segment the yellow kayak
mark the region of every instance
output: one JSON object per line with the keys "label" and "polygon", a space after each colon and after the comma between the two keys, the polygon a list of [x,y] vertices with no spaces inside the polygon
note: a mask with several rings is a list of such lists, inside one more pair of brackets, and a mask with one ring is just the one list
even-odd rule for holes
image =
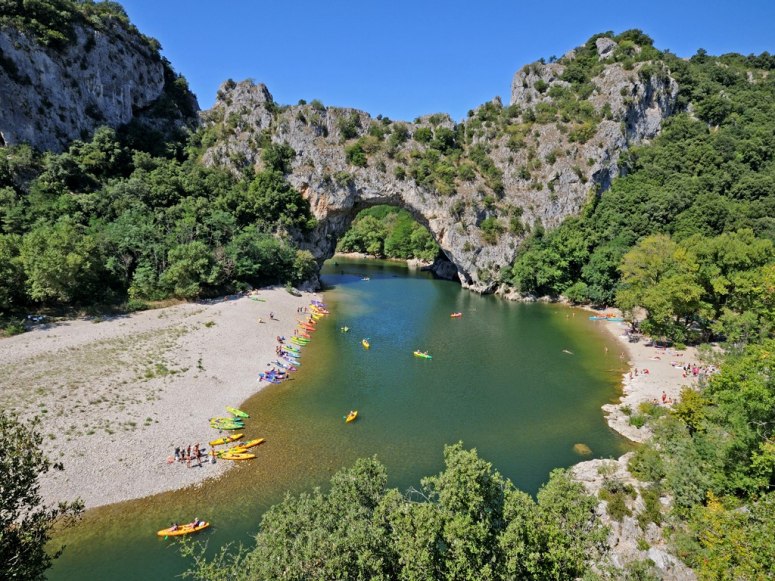
{"label": "yellow kayak", "polygon": [[225,436],[209,442],[210,445],[213,446],[221,445],[233,442],[243,437],[243,434],[235,434],[231,436]]}
{"label": "yellow kayak", "polygon": [[257,446],[263,443],[266,440],[263,438],[259,438],[251,440],[241,443],[234,448],[238,448],[244,450]]}
{"label": "yellow kayak", "polygon": [[362,342],[362,344],[365,349],[369,349],[370,348],[370,344],[368,340],[367,339],[363,339]]}
{"label": "yellow kayak", "polygon": [[346,418],[346,423],[350,423],[356,419],[358,415],[358,411],[354,410],[349,413]]}
{"label": "yellow kayak", "polygon": [[192,523],[180,525],[176,528],[171,527],[157,531],[157,536],[179,536],[194,533],[202,530],[210,526],[209,522],[200,521],[195,528]]}
{"label": "yellow kayak", "polygon": [[220,457],[227,460],[248,460],[256,458],[255,454],[248,453],[242,452],[232,452],[230,453],[222,454]]}

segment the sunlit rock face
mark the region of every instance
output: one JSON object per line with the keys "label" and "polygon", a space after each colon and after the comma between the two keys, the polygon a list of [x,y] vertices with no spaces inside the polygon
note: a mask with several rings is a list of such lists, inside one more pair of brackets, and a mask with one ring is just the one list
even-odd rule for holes
{"label": "sunlit rock face", "polygon": [[[629,69],[608,60],[617,43],[603,38],[596,48],[605,67],[592,81],[592,91],[583,99],[597,120],[585,126],[557,115],[552,119],[531,118],[556,102],[559,95],[571,85],[560,79],[571,53],[560,63],[528,65],[516,73],[512,83],[511,108],[505,109],[498,99],[470,112],[468,119],[457,124],[446,114],[427,115],[410,122],[389,121],[354,109],[324,106],[318,102],[279,107],[263,84],[229,81],[219,89],[215,106],[202,114],[203,126],[210,130],[211,140],[202,158],[206,164],[224,166],[239,174],[249,167],[261,169],[261,150],[268,142],[287,143],[296,153],[288,179],[308,200],[319,225],[310,233],[296,235],[299,243],[321,261],[332,256],[337,242],[360,210],[381,203],[405,208],[432,233],[447,260],[438,261],[436,271],[457,278],[464,286],[479,292],[493,292],[528,232],[539,224],[552,229],[568,216],[577,215],[589,200],[604,193],[613,178],[621,174],[620,155],[630,145],[652,139],[675,106],[678,86],[666,69],[639,63]],[[468,163],[477,171],[459,172],[452,186],[436,187],[421,178],[422,166],[416,164],[432,145],[427,139],[428,131],[435,137],[445,130],[453,131],[457,152],[448,158],[457,169]],[[495,185],[471,159],[478,145],[482,146],[501,178]],[[362,146],[365,156],[358,162],[346,151],[356,143]],[[390,139],[400,126],[406,129],[407,140]],[[494,112],[501,121],[481,121],[485,111]]]}

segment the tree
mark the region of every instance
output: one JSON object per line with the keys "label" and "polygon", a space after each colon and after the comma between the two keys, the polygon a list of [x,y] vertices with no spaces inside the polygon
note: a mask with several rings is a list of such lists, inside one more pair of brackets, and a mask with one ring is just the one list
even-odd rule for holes
{"label": "tree", "polygon": [[221,272],[210,251],[204,243],[197,241],[187,244],[179,245],[171,249],[168,254],[169,265],[159,279],[161,285],[165,288],[174,296],[189,299],[195,298],[201,295],[206,287],[212,287],[218,283]]}
{"label": "tree", "polygon": [[15,416],[0,410],[0,561],[2,568],[0,575],[3,579],[24,581],[45,579],[45,572],[62,552],[62,547],[50,553],[45,546],[50,538],[50,531],[55,524],[67,522],[81,514],[84,505],[79,501],[61,502],[55,507],[44,506],[40,491],[39,477],[52,468],[62,470],[62,464],[52,464],[41,451],[42,437],[38,431],[39,423],[37,419],[24,423]]}
{"label": "tree", "polygon": [[20,307],[24,298],[23,294],[24,284],[24,271],[19,255],[20,237],[15,235],[0,235],[0,312]]}
{"label": "tree", "polygon": [[67,303],[92,296],[100,283],[100,275],[102,268],[102,261],[96,239],[81,226],[69,219],[65,218],[51,226],[41,225],[25,235],[22,241],[20,257],[27,279],[27,293],[33,301]]}
{"label": "tree", "polygon": [[617,303],[624,311],[631,311],[637,307],[644,307],[649,314],[643,324],[643,330],[649,333],[686,341],[689,326],[705,305],[702,301],[703,289],[699,283],[697,271],[699,267],[695,255],[664,235],[654,235],[644,239],[623,257],[621,268],[622,276],[621,287],[617,294]]}
{"label": "tree", "polygon": [[330,490],[326,495],[319,489],[294,497],[287,495],[285,500],[267,511],[261,521],[261,531],[256,538],[256,547],[248,561],[262,579],[331,579],[376,580],[393,578],[389,573],[394,563],[387,529],[378,520],[376,510],[385,492],[387,477],[384,467],[374,459],[361,459],[351,468],[342,470],[332,477]]}

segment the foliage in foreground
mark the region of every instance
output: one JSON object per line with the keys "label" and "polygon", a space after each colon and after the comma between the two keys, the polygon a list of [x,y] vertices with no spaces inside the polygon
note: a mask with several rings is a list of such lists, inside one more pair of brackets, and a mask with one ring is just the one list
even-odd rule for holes
{"label": "foliage in foreground", "polygon": [[52,553],[45,551],[51,530],[57,524],[71,519],[79,515],[83,508],[82,502],[61,502],[55,507],[43,506],[38,478],[52,468],[62,470],[61,464],[52,464],[41,451],[42,437],[38,431],[38,420],[23,423],[16,417],[0,410],[0,563],[2,567],[0,579],[26,581],[44,579],[46,571],[61,553],[61,548]]}
{"label": "foliage in foreground", "polygon": [[739,354],[728,356],[719,374],[713,376],[699,392],[685,389],[672,414],[659,419],[654,426],[654,439],[637,449],[630,467],[635,475],[658,486],[673,499],[673,525],[676,530],[674,541],[681,557],[705,579],[762,579],[775,577],[775,409],[775,340],[768,340],[759,345],[749,345]]}
{"label": "foliage in foreground", "polygon": [[224,551],[211,562],[197,556],[201,552],[190,546],[185,552],[195,560],[195,567],[187,573],[191,578],[213,580],[242,579],[349,579],[376,580],[401,579],[423,581],[434,579],[569,579],[585,574],[588,560],[605,538],[607,532],[595,519],[596,500],[565,472],[556,469],[534,499],[517,489],[475,453],[459,444],[445,448],[445,469],[439,474],[422,480],[421,490],[401,494],[397,489],[386,489],[387,475],[384,467],[375,459],[361,459],[351,468],[343,469],[332,478],[329,492],[318,489],[295,497],[290,495],[264,515],[254,549],[234,555]]}

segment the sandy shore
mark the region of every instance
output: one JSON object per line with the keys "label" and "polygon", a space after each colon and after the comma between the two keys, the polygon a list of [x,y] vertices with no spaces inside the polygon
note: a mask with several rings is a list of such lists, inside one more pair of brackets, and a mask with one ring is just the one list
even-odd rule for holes
{"label": "sandy shore", "polygon": [[175,446],[199,443],[204,447],[219,434],[208,426],[208,417],[227,415],[225,405],[237,406],[267,384],[257,382],[258,375],[275,356],[276,335],[291,335],[299,316],[295,310],[319,295],[292,296],[282,288],[258,290],[262,303],[243,296],[202,303],[189,303],[103,320],[74,320],[38,327],[28,333],[0,340],[0,407],[18,412],[23,418],[41,415],[46,451],[52,460],[64,462],[65,472],[52,472],[42,479],[42,489],[47,502],[82,498],[89,508],[185,487],[222,474],[232,464],[226,461],[189,468],[183,463],[167,464]]}
{"label": "sandy shore", "polygon": [[[633,414],[637,413],[639,404],[643,402],[651,402],[666,406],[678,399],[682,386],[696,384],[696,379],[690,375],[684,377],[683,364],[698,362],[696,349],[691,347],[681,350],[651,346],[648,338],[642,338],[636,343],[630,343],[626,333],[629,324],[624,322],[594,321],[588,323],[602,326],[617,339],[620,347],[619,356],[626,360],[630,370],[623,374],[622,383],[623,394],[619,403],[602,405],[610,427],[634,442],[643,442],[652,435],[647,427],[640,428],[630,425],[630,416],[623,411],[629,409]],[[663,405],[662,398],[664,392],[667,402]],[[615,309],[609,309],[605,312],[615,312],[619,314]]]}

